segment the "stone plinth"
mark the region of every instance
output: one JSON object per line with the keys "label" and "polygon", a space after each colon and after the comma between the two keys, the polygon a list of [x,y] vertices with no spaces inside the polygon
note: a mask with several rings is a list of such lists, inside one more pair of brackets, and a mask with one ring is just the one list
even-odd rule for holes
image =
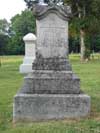
{"label": "stone plinth", "polygon": [[24,83],[22,89],[21,88],[20,93],[29,94],[79,94],[81,93],[80,88],[80,79],[75,75],[73,73],[69,71],[56,72],[50,71],[38,71],[36,72],[36,71],[32,73],[34,74],[30,74],[24,78]]}
{"label": "stone plinth", "polygon": [[40,5],[36,5],[34,8],[34,12],[36,16],[37,20],[36,19],[37,29],[37,41],[35,51],[36,49],[36,57],[34,61],[32,66],[33,70],[31,74],[30,72],[25,78],[24,76],[24,81],[23,85],[15,97],[14,100],[13,116],[14,122],[23,121],[36,121],[54,119],[75,118],[83,117],[88,115],[90,111],[90,97],[84,94],[80,89],[80,79],[73,73],[72,68],[69,62],[68,55],[68,21],[70,17],[70,14],[69,7],[63,6],[59,6],[55,5],[51,6]]}
{"label": "stone plinth", "polygon": [[32,65],[33,61],[35,58],[35,50],[36,40],[36,36],[32,33],[27,34],[26,37],[25,35],[23,39],[25,43],[25,56],[23,62],[23,63],[20,67],[20,73],[27,73],[32,72]]}
{"label": "stone plinth", "polygon": [[25,122],[26,121],[30,122],[35,121],[40,121],[44,120],[57,119],[74,118],[76,118],[85,117],[88,113],[89,115],[90,109],[90,97],[86,95],[82,94],[78,95],[73,94],[69,95],[70,94],[63,95],[59,94],[61,95],[55,94],[57,95],[43,94],[19,94],[15,96],[14,113],[14,122],[18,122],[21,121]]}

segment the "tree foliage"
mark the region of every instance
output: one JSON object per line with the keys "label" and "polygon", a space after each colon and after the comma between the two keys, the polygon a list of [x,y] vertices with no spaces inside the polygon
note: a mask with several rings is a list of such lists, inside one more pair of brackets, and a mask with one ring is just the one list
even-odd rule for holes
{"label": "tree foliage", "polygon": [[0,55],[4,55],[8,53],[8,47],[9,37],[7,35],[1,34],[0,35]]}
{"label": "tree foliage", "polygon": [[7,54],[8,50],[9,36],[8,37],[9,24],[6,19],[2,19],[1,21],[0,19],[0,55],[3,55]]}
{"label": "tree foliage", "polygon": [[25,1],[28,8],[32,9],[33,4],[35,4],[39,2],[39,0],[23,0]]}
{"label": "tree foliage", "polygon": [[[92,51],[99,52],[100,50],[100,14],[99,16],[100,10],[100,0],[65,0],[65,2],[71,6],[72,10],[73,17],[70,21],[69,28],[69,48],[70,52],[80,52],[80,46],[81,48],[80,41],[80,30],[82,30],[83,31],[85,36],[83,37],[85,38],[84,41],[86,49],[85,50],[85,56],[88,56],[90,51]],[[36,28],[35,22],[35,18],[30,10],[26,9],[28,10],[23,11],[20,15],[18,14],[13,17],[10,24],[5,19],[1,20],[0,21],[0,55],[9,54],[24,54],[24,47],[23,36],[30,32],[35,33],[35,26]],[[30,0],[25,0],[29,7],[30,7],[29,5],[33,5],[33,2],[39,2],[37,1],[31,0],[31,3],[29,4]],[[47,0],[46,1],[47,3]]]}
{"label": "tree foliage", "polygon": [[36,33],[35,32],[35,26],[36,28],[35,23],[35,18],[32,13],[31,11],[27,10],[25,10],[25,12],[24,10],[20,16],[19,14],[15,16],[11,19],[11,30],[15,32],[15,34],[18,34],[16,35],[21,34],[23,36],[30,32]]}
{"label": "tree foliage", "polygon": [[0,53],[1,55],[8,54],[14,54],[12,55],[19,54],[24,54],[24,44],[23,39],[24,35],[25,35],[30,32],[35,33],[35,18],[32,13],[32,12],[28,10],[24,10],[26,11],[23,11],[20,15],[18,14],[14,16],[11,20],[11,21],[10,25],[4,18],[4,20],[0,20]]}
{"label": "tree foliage", "polygon": [[15,16],[11,19],[11,24],[10,31],[12,32],[11,36],[11,40],[9,44],[9,47],[11,47],[10,52],[12,54],[24,54],[24,45],[23,38],[26,34],[31,33],[29,32],[35,33],[35,26],[36,28],[35,23],[35,18],[32,13],[31,11],[27,10],[25,10],[25,12],[24,10],[20,16],[19,14]]}
{"label": "tree foliage", "polygon": [[76,36],[80,36],[80,41],[81,39],[80,43],[82,55],[82,59],[84,60],[87,50],[89,54],[89,51],[91,46],[88,45],[91,45],[91,41],[88,40],[92,40],[88,38],[95,36],[93,35],[98,34],[100,33],[100,25],[99,27],[100,21],[99,13],[100,11],[100,0],[65,0],[66,3],[70,5],[72,9],[73,19],[71,20],[70,27],[70,31],[71,31],[70,33],[73,37],[73,31],[75,32],[74,37]]}

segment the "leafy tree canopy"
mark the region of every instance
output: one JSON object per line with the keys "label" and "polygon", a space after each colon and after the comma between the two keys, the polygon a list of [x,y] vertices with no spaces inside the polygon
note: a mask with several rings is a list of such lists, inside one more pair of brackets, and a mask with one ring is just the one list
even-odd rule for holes
{"label": "leafy tree canopy", "polygon": [[9,26],[9,24],[6,19],[1,19],[0,22],[0,34],[8,34]]}

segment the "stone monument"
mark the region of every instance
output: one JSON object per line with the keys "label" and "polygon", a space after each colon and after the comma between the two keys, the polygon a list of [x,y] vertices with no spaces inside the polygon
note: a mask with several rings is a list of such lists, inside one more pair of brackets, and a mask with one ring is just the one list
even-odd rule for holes
{"label": "stone monument", "polygon": [[72,72],[72,68],[69,62],[68,55],[68,21],[70,17],[71,12],[69,7],[65,5],[59,5],[56,3],[50,5],[44,4],[42,5],[38,4],[34,6],[33,7],[33,11],[36,16],[37,33],[36,52],[36,57],[34,61],[32,66],[33,72],[28,74],[24,79],[24,82],[22,87],[15,97],[14,96],[13,117],[14,122],[23,121],[37,121],[54,119],[75,118],[83,117],[88,115],[90,111],[90,97],[82,92],[80,89],[80,79]]}
{"label": "stone monument", "polygon": [[20,73],[25,74],[33,72],[32,68],[32,64],[35,58],[35,49],[36,41],[36,37],[33,33],[29,33],[23,37],[23,41],[25,42],[25,56],[23,60],[23,64],[20,65]]}

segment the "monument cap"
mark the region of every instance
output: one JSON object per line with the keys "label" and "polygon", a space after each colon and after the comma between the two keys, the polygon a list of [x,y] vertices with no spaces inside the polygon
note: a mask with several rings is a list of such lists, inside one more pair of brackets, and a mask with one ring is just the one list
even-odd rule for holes
{"label": "monument cap", "polygon": [[23,40],[26,41],[35,41],[36,40],[36,36],[32,33],[29,33],[23,37]]}

